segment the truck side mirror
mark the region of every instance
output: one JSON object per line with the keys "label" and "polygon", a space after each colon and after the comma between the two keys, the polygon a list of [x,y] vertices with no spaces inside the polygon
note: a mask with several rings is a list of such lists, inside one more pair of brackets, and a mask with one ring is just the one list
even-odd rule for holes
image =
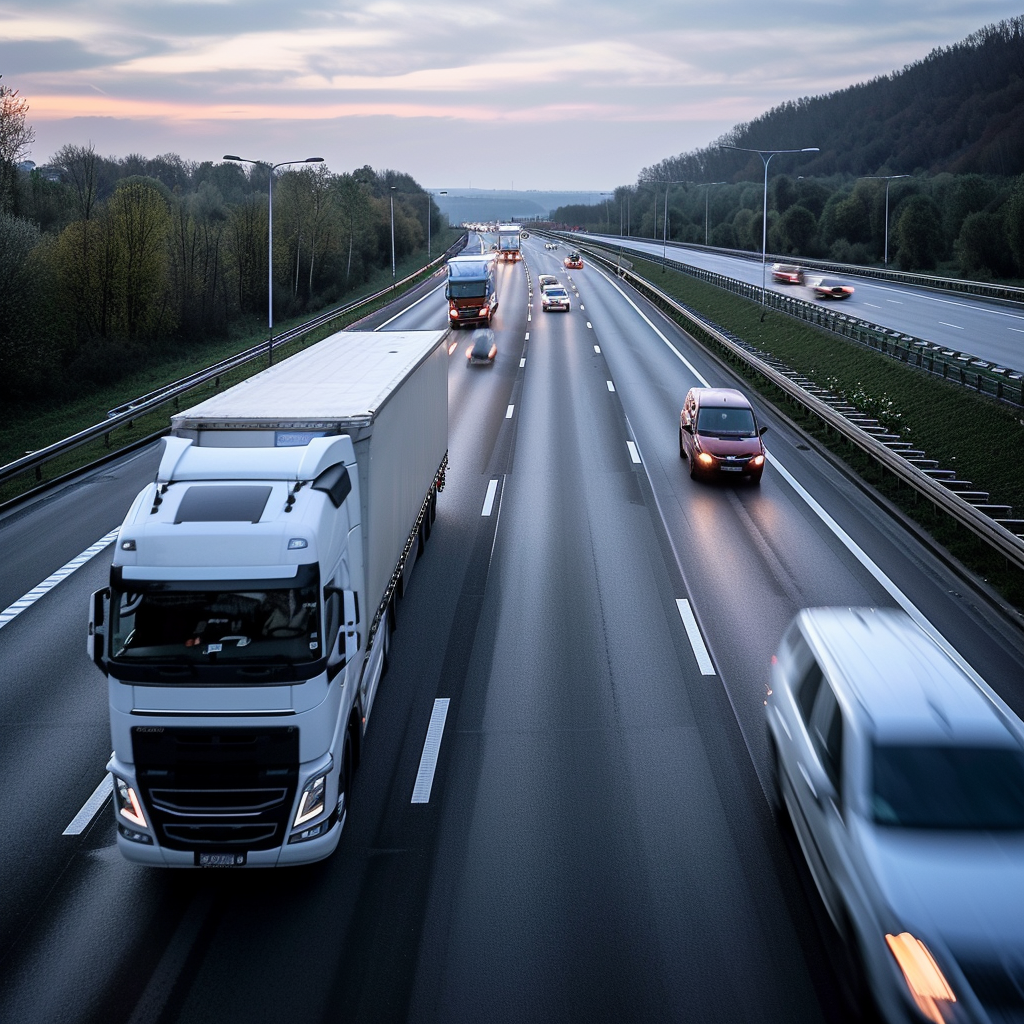
{"label": "truck side mirror", "polygon": [[87,652],[90,658],[104,674],[109,674],[105,654],[106,632],[106,611],[110,596],[110,591],[109,587],[97,591],[92,595],[87,638]]}

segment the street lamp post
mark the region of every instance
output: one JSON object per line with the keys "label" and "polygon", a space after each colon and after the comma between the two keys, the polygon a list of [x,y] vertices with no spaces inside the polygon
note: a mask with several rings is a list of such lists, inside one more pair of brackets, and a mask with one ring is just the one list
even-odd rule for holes
{"label": "street lamp post", "polygon": [[298,164],[315,163],[322,163],[324,158],[320,157],[313,157],[302,160],[293,160],[272,164],[265,161],[244,159],[236,155],[226,155],[222,158],[227,161],[243,163],[268,168],[268,335],[268,366],[273,364],[273,267],[272,244],[272,184],[275,171],[280,167]]}
{"label": "street lamp post", "polygon": [[819,152],[819,147],[806,147],[801,149],[763,150],[732,146],[722,146],[723,148],[746,152],[756,153],[761,157],[764,163],[764,191],[763,214],[762,265],[762,306],[765,306],[766,290],[765,275],[767,224],[767,194],[768,166],[772,157],[779,154],[794,153]]}
{"label": "street lamp post", "polygon": [[[428,261],[430,260],[431,254],[431,212],[432,196],[428,191],[427,216],[428,250]],[[440,190],[437,195],[445,196],[448,194],[446,190]]]}
{"label": "street lamp post", "polygon": [[888,264],[888,241],[889,219],[889,188],[892,180],[909,177],[912,175],[906,174],[901,174],[897,175],[880,175],[862,176],[862,177],[886,181],[885,210],[884,253],[884,266]]}
{"label": "street lamp post", "polygon": [[391,239],[392,261],[393,283],[393,289],[396,284],[396,268],[395,245],[394,220],[394,194],[397,186],[392,185],[389,192],[390,204],[390,217]]}
{"label": "street lamp post", "polygon": [[702,183],[706,189],[705,198],[705,246],[708,245],[708,206],[710,186],[725,184],[727,183],[723,181],[718,181],[720,182]]}

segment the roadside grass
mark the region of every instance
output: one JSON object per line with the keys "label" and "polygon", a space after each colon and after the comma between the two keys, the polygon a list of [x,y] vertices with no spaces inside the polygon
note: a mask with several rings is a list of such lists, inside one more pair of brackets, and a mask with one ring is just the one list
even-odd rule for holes
{"label": "roadside grass", "polygon": [[[7,465],[26,454],[51,445],[105,420],[108,410],[202,369],[267,339],[265,325],[252,324],[250,333],[243,332],[200,346],[184,349],[168,346],[166,355],[107,387],[91,389],[76,400],[26,407],[6,407],[0,429],[0,465]],[[124,449],[165,429],[176,403],[170,402],[101,437],[46,463],[39,477],[30,470],[0,485],[0,503],[9,501],[39,486]],[[393,300],[391,294],[334,320],[329,324],[275,350],[283,359],[355,323]],[[218,380],[192,390],[185,400],[185,408],[266,368],[265,360],[257,360],[219,376]],[[389,268],[376,274],[367,284],[343,297],[343,305],[387,287],[392,275]],[[427,265],[426,250],[412,255],[396,266],[396,277],[401,280]],[[275,323],[275,332],[283,332],[317,315],[314,310],[292,320]],[[437,240],[438,255],[462,234],[454,229]]]}
{"label": "roadside grass", "polygon": [[[736,336],[815,381],[820,387],[846,395],[849,401],[874,417],[881,408],[896,432],[942,466],[990,493],[992,503],[1012,505],[1015,518],[1024,518],[1024,474],[1019,453],[1024,451],[1024,413],[845,339],[770,309],[763,317],[761,305],[646,260],[634,260],[634,272]],[[1011,605],[1024,612],[1024,573],[1009,564],[966,529],[879,466],[872,459],[825,428],[820,421],[788,401],[782,392],[703,337],[704,341],[757,391],[779,408],[930,535],[957,560],[997,590]]]}

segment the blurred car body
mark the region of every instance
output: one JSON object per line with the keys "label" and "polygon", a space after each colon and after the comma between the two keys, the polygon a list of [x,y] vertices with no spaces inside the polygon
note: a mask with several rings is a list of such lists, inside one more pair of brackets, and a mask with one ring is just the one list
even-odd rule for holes
{"label": "blurred car body", "polygon": [[538,287],[542,293],[546,288],[554,286],[557,287],[561,287],[561,284],[556,276],[548,274],[543,274],[538,276]]}
{"label": "blurred car body", "polygon": [[480,364],[493,364],[497,349],[493,330],[489,329],[476,331],[471,344],[466,349],[467,360],[469,365]]}
{"label": "blurred car body", "polygon": [[570,311],[571,307],[569,296],[567,290],[563,287],[558,285],[554,285],[543,288],[542,295],[542,311],[545,312],[556,310]]}
{"label": "blurred car body", "polygon": [[803,284],[805,277],[804,269],[796,265],[776,263],[772,267],[772,280],[782,283]]}
{"label": "blurred car body", "polygon": [[578,253],[572,252],[567,255],[563,262],[566,268],[571,269],[582,269],[584,264],[582,258]]}
{"label": "blurred car body", "polygon": [[768,746],[774,769],[776,810],[790,819],[818,889],[878,1009],[889,1022],[1018,1022],[1024,1019],[1024,724],[990,698],[979,679],[963,668],[901,610],[817,608],[800,611],[772,660],[767,712]]}
{"label": "blurred car body", "polygon": [[809,283],[816,299],[835,299],[839,300],[849,298],[854,292],[854,288],[833,278],[820,277],[810,279]]}
{"label": "blurred car body", "polygon": [[754,483],[760,483],[764,465],[764,449],[761,437],[768,427],[758,427],[750,402],[739,390],[695,387],[688,392],[680,414],[679,435],[679,455],[688,460],[691,477],[732,476],[745,476]]}

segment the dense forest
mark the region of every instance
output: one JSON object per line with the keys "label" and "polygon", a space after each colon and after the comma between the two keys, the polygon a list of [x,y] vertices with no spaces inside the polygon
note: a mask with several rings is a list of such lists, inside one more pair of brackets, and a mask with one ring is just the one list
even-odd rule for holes
{"label": "dense forest", "polygon": [[[23,401],[70,394],[187,345],[198,349],[216,339],[258,330],[267,323],[268,166],[186,161],[177,156],[104,158],[90,146],[63,146],[42,169],[17,164],[32,136],[25,100],[0,86],[0,400]],[[278,171],[273,182],[273,263],[275,323],[335,303],[392,263],[391,204],[394,200],[394,246],[397,261],[427,245],[428,224],[437,242],[445,224],[431,196],[406,174],[364,167],[351,173],[333,173],[321,162]]]}
{"label": "dense forest", "polygon": [[728,148],[759,150],[817,148],[819,152],[778,154],[769,163],[768,250],[774,253],[826,258],[861,264],[882,263],[886,254],[903,269],[943,272],[984,279],[1024,278],[1024,16],[983,29],[896,72],[828,95],[789,102],[734,128],[708,147],[668,158],[641,171],[636,185],[618,187],[608,202],[593,206],[562,207],[551,214],[554,223],[654,237],[760,251],[763,237],[764,158]]}

